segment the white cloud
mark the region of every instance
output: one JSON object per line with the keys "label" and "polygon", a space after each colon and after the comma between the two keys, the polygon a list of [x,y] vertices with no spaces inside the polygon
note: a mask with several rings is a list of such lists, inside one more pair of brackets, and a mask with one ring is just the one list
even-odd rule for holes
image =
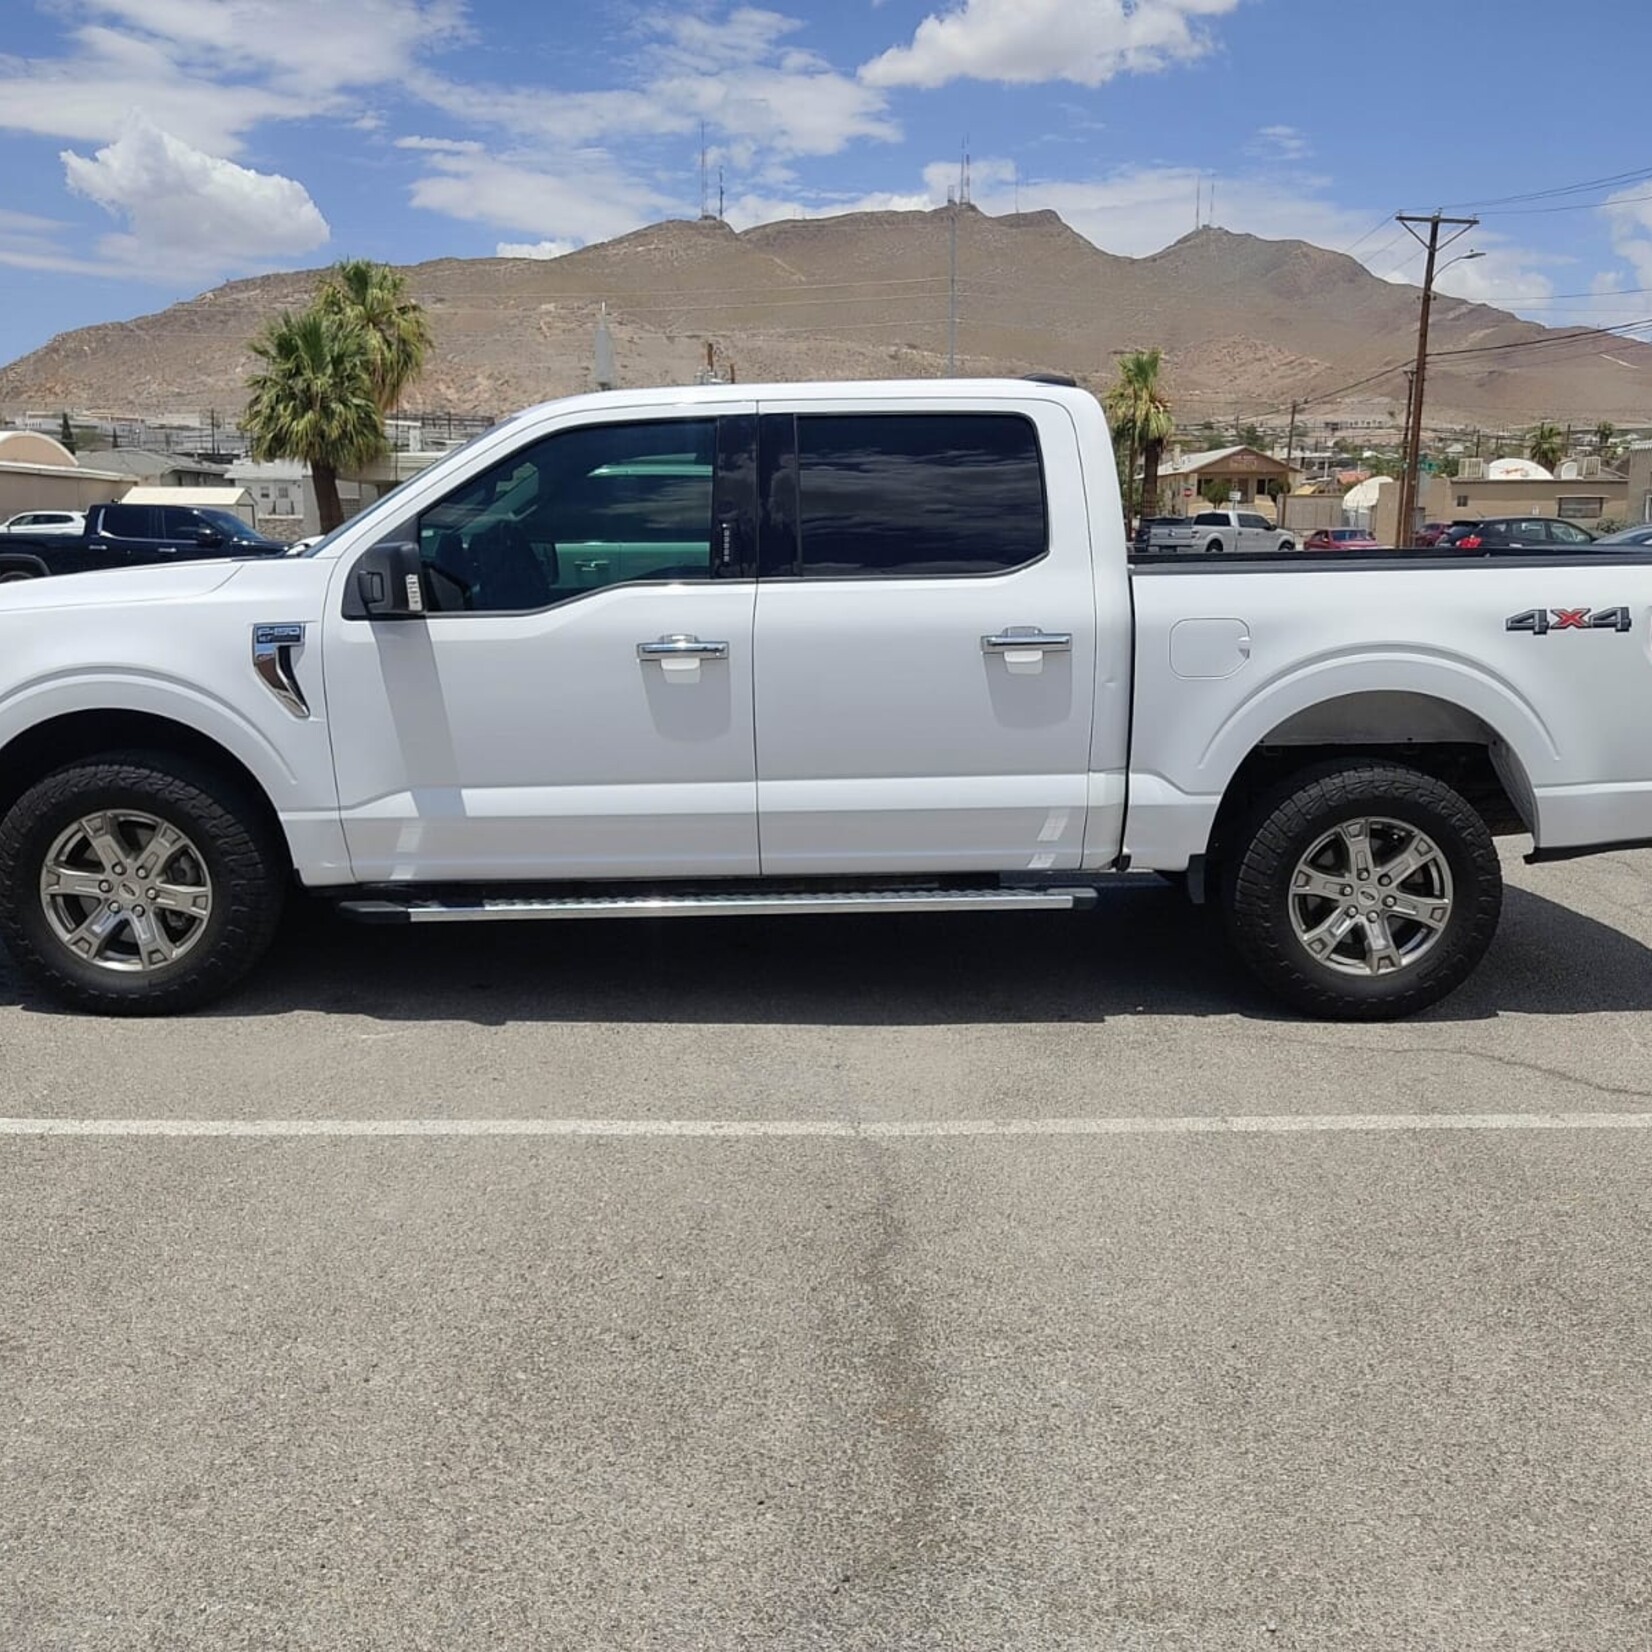
{"label": "white cloud", "polygon": [[577,243],[567,240],[547,240],[530,243],[501,242],[496,245],[495,256],[502,258],[549,260],[563,256],[577,249]]}
{"label": "white cloud", "polygon": [[661,11],[643,18],[644,46],[630,67],[628,84],[571,94],[533,87],[459,83],[431,73],[414,74],[409,89],[449,115],[557,148],[640,137],[696,133],[703,119],[717,135],[728,157],[751,165],[761,144],[768,159],[835,154],[856,139],[895,140],[901,130],[888,114],[883,95],[791,42],[802,23],[770,11],[742,7],[721,20]]}
{"label": "white cloud", "polygon": [[430,170],[411,187],[412,204],[456,218],[577,244],[617,236],[664,214],[671,204],[648,186],[624,174],[601,153],[587,153],[546,164],[535,158],[499,157],[490,154],[438,152],[429,155]]}
{"label": "white cloud", "polygon": [[[1540,309],[1557,291],[1553,280],[1540,272],[1538,265],[1568,262],[1512,247],[1485,246],[1482,258],[1450,265],[1439,272],[1434,285],[1439,293],[1515,311],[1528,298]],[[1405,278],[1420,285],[1420,270]]]}
{"label": "white cloud", "polygon": [[140,115],[132,115],[119,138],[89,158],[70,150],[61,155],[69,188],[126,223],[127,232],[104,237],[99,250],[111,265],[173,278],[252,268],[318,248],[329,239],[329,227],[303,186],[286,177],[253,171],[190,146]]}
{"label": "white cloud", "polygon": [[85,0],[79,11],[87,20],[71,32],[71,51],[57,58],[0,58],[0,127],[82,142],[103,142],[117,135],[134,110],[209,154],[235,154],[245,133],[262,122],[352,112],[351,95],[364,88],[403,83],[421,54],[461,35],[463,10],[458,0],[115,0]]}
{"label": "white cloud", "polygon": [[405,136],[395,140],[394,146],[398,149],[457,155],[485,153],[485,145],[478,141],[416,136]]}
{"label": "white cloud", "polygon": [[1614,250],[1635,272],[1639,285],[1652,286],[1652,200],[1646,199],[1647,191],[1644,183],[1624,190],[1609,198],[1604,207]]}
{"label": "white cloud", "polygon": [[100,266],[75,257],[64,248],[63,237],[66,226],[56,220],[0,208],[0,265],[47,273],[103,274]]}
{"label": "white cloud", "polygon": [[1261,128],[1247,147],[1247,152],[1265,160],[1289,162],[1305,159],[1312,154],[1311,145],[1303,133],[1289,125],[1277,124]]}
{"label": "white cloud", "polygon": [[963,78],[1021,85],[1062,80],[1095,87],[1123,73],[1149,73],[1203,56],[1212,46],[1202,20],[1232,12],[1240,0],[1038,0],[963,0],[949,11],[926,16],[908,45],[890,49],[861,67],[860,78],[867,86],[935,88]]}
{"label": "white cloud", "polygon": [[262,75],[292,91],[331,91],[393,82],[410,70],[421,53],[465,35],[462,0],[235,0],[89,0],[89,11],[166,48],[183,63],[215,74]]}
{"label": "white cloud", "polygon": [[264,120],[299,118],[316,110],[313,101],[251,85],[222,84],[181,71],[161,47],[98,27],[78,30],[81,53],[64,59],[27,61],[0,58],[0,128],[74,141],[103,142],[117,135],[127,115],[136,112],[162,121],[185,142],[215,153],[234,154],[240,147],[241,134]]}

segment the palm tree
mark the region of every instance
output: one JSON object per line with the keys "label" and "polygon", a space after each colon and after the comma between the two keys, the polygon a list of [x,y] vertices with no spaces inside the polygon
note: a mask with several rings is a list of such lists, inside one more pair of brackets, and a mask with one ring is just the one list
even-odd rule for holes
{"label": "palm tree", "polygon": [[405,277],[391,266],[366,259],[350,259],[337,264],[323,282],[317,299],[321,310],[363,331],[367,345],[372,393],[381,413],[389,413],[398,406],[404,389],[421,374],[433,345],[429,319],[420,305],[408,295]]}
{"label": "palm tree", "polygon": [[1143,476],[1138,502],[1143,515],[1157,508],[1159,466],[1165,444],[1174,433],[1174,419],[1158,384],[1163,354],[1156,348],[1128,353],[1120,359],[1117,378],[1105,400],[1115,439],[1126,447],[1125,496],[1126,533],[1130,532],[1130,490],[1134,483],[1137,455],[1143,459]]}
{"label": "palm tree", "polygon": [[380,453],[385,443],[382,416],[374,397],[369,348],[362,331],[315,306],[301,313],[284,312],[269,323],[250,348],[263,365],[247,380],[251,395],[243,423],[254,460],[297,459],[311,466],[322,532],[330,532],[344,521],[337,483],[339,472],[358,469]]}
{"label": "palm tree", "polygon": [[1564,452],[1564,434],[1554,423],[1544,421],[1533,427],[1527,437],[1527,455],[1532,462],[1552,471],[1559,464]]}
{"label": "palm tree", "polygon": [[1598,453],[1603,459],[1607,459],[1617,432],[1615,426],[1611,421],[1603,420],[1596,425],[1593,432]]}

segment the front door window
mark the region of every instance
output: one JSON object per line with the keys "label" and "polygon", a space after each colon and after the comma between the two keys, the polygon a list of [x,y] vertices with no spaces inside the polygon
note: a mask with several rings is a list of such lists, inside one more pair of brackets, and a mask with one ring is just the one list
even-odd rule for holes
{"label": "front door window", "polygon": [[610,585],[648,581],[705,581],[713,576],[713,498],[717,432],[714,419],[588,426],[552,434],[474,477],[418,519],[418,541],[438,609],[472,612],[517,612],[544,609]]}

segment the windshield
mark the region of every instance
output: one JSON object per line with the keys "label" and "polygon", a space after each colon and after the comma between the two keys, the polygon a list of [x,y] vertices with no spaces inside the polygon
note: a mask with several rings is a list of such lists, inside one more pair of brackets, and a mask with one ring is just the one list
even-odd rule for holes
{"label": "windshield", "polygon": [[204,521],[217,529],[227,537],[244,539],[250,536],[262,537],[259,531],[249,526],[246,521],[230,511],[215,509],[203,509],[198,513]]}

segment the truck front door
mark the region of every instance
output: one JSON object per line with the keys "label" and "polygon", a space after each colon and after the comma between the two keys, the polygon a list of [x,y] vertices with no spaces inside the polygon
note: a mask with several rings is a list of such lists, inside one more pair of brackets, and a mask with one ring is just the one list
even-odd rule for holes
{"label": "truck front door", "polygon": [[[802,401],[762,405],[759,478],[762,562],[757,604],[756,689],[760,841],[764,875],[972,871],[1039,872],[1080,866],[1088,808],[1122,800],[1124,716],[1109,724],[1104,753],[1092,754],[1098,624],[1090,524],[1075,422],[1062,403],[912,407],[912,411]],[[1108,617],[1123,639],[1103,669],[1128,677],[1128,610]],[[1124,589],[1122,526],[1115,494],[1094,509],[1113,512],[1117,582]]]}
{"label": "truck front door", "polygon": [[613,413],[607,422],[568,425],[522,443],[502,459],[478,460],[469,475],[383,539],[417,540],[433,609],[424,620],[349,619],[353,557],[340,559],[324,654],[340,802],[354,874],[363,881],[459,881],[751,875],[758,871],[752,693],[754,418],[749,404],[696,419]]}

